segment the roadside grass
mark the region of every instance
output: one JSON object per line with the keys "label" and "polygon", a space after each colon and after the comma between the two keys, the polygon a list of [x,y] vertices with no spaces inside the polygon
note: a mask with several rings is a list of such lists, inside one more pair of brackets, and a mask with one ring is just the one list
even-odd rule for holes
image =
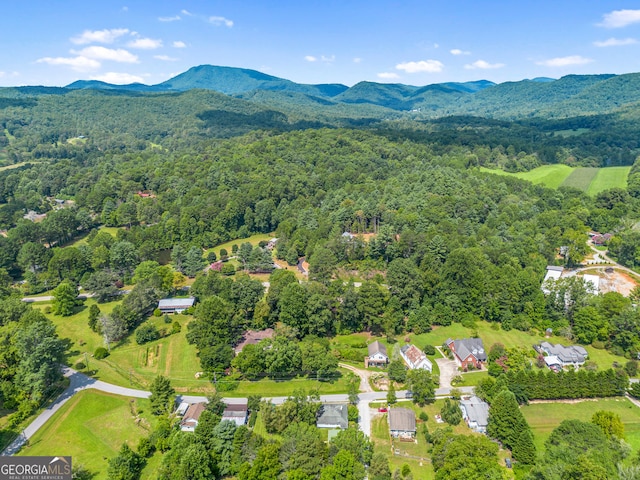
{"label": "roadside grass", "polygon": [[616,188],[626,189],[627,183],[627,178],[631,169],[630,165],[625,167],[614,167],[600,168],[596,176],[592,181],[587,190],[588,195],[593,196],[607,189]]}
{"label": "roadside grass", "polygon": [[341,393],[347,392],[348,370],[339,368],[340,376],[332,381],[321,381],[305,378],[296,378],[285,380],[272,380],[267,378],[256,381],[239,381],[237,388],[231,391],[221,391],[221,394],[226,397],[246,397],[250,395],[259,395],[264,398],[268,398],[292,395],[295,390],[304,390],[308,392],[316,389],[321,395]]}
{"label": "roadside grass", "polygon": [[631,446],[634,452],[640,448],[640,408],[632,404],[626,397],[579,401],[570,403],[558,402],[531,403],[520,408],[532,429],[534,434],[534,441],[539,452],[544,451],[544,443],[552,431],[564,420],[575,419],[588,422],[596,411],[602,410],[610,411],[619,415],[625,427],[625,434],[626,440]]}
{"label": "roadside grass", "polygon": [[235,244],[239,246],[243,243],[249,242],[254,246],[258,245],[260,241],[267,241],[275,237],[270,234],[256,234],[246,238],[237,239],[221,244],[209,249],[206,249],[203,254],[206,259],[207,253],[213,250],[216,254],[217,258],[220,259],[220,250],[224,248],[227,250],[229,256],[232,256],[232,246]]}
{"label": "roadside grass", "polygon": [[579,189],[586,192],[597,175],[600,169],[591,167],[579,167],[574,170],[564,181],[560,186],[567,187],[571,187]]}
{"label": "roadside grass", "polygon": [[[78,393],[61,408],[30,440],[28,446],[24,447],[18,455],[23,456],[52,455],[72,455],[75,464],[82,464],[95,475],[94,480],[106,479],[108,460],[117,454],[122,444],[126,442],[134,451],[139,439],[149,434],[152,424],[148,413],[150,405],[147,399],[132,399],[90,390]],[[142,409],[142,416],[136,414]]]}

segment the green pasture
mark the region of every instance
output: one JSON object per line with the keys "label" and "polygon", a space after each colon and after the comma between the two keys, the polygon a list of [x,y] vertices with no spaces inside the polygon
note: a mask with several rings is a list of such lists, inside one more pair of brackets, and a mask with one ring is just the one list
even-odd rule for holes
{"label": "green pasture", "polygon": [[522,412],[533,430],[535,443],[538,451],[543,451],[545,442],[551,432],[555,428],[564,420],[575,419],[583,421],[589,421],[595,412],[601,410],[610,411],[619,415],[625,427],[625,439],[635,452],[640,446],[640,408],[631,403],[627,398],[621,397],[592,400],[585,400],[573,403],[555,402],[534,403],[521,407]]}
{"label": "green pasture", "polygon": [[149,401],[145,399],[131,399],[95,391],[87,390],[74,395],[30,440],[29,444],[20,451],[19,455],[24,456],[53,455],[71,455],[75,464],[82,464],[95,475],[94,480],[106,479],[108,459],[115,456],[124,442],[135,450],[138,441],[149,434],[152,426],[150,422]]}
{"label": "green pasture", "polygon": [[512,176],[538,184],[542,184],[550,188],[557,188],[561,186],[573,187],[584,191],[590,195],[595,195],[602,191],[613,188],[619,188],[626,189],[627,177],[631,167],[611,167],[601,168],[581,167],[575,168],[562,164],[554,164],[541,166],[527,172],[510,173],[500,170],[481,167],[479,171],[500,175]]}

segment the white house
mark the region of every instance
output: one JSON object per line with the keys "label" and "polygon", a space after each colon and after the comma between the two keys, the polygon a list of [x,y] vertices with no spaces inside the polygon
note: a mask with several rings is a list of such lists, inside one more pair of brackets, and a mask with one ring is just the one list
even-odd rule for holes
{"label": "white house", "polygon": [[474,395],[470,397],[463,397],[460,402],[460,408],[462,412],[463,418],[469,427],[473,430],[480,433],[486,433],[486,428],[488,424],[489,410],[489,405],[478,397]]}
{"label": "white house", "polygon": [[385,366],[389,361],[387,354],[386,346],[378,341],[376,341],[368,345],[368,357],[365,358],[365,367],[372,366]]}
{"label": "white house", "polygon": [[549,286],[554,282],[560,279],[564,269],[562,266],[547,266],[547,271],[544,278],[541,288],[544,294],[550,294]]}
{"label": "white house", "polygon": [[433,367],[432,363],[426,356],[423,352],[414,345],[406,345],[400,348],[400,353],[402,357],[405,361],[409,369],[423,369],[427,370],[431,373]]}
{"label": "white house", "polygon": [[[567,347],[560,344],[551,344],[548,342],[541,342],[539,349],[539,351],[546,354],[545,363],[551,367],[553,365],[568,366],[572,365],[577,366],[584,364],[588,356],[588,352],[581,346],[576,345]],[[551,357],[548,362],[546,359]]]}
{"label": "white house", "polygon": [[180,423],[180,427],[182,431],[189,432],[194,432],[198,424],[200,416],[205,409],[206,405],[203,401],[199,403],[191,404],[186,411]]}

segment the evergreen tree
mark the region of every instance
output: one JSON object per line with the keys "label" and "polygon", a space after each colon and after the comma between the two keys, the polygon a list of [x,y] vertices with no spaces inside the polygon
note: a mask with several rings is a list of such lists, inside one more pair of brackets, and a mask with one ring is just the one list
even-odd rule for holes
{"label": "evergreen tree", "polygon": [[389,462],[387,456],[380,452],[373,455],[370,466],[368,471],[368,475],[370,480],[391,480],[391,471],[389,466]]}
{"label": "evergreen tree", "polygon": [[512,455],[514,459],[523,464],[532,465],[535,463],[536,457],[536,447],[535,447],[533,435],[530,428],[528,428],[518,433],[515,442],[512,448]]}
{"label": "evergreen tree", "polygon": [[489,420],[487,428],[487,434],[492,437],[502,442],[507,448],[512,449],[517,442],[519,435],[524,431],[530,428],[519,408],[515,395],[510,391],[505,389],[494,398],[489,410]]}
{"label": "evergreen tree", "polygon": [[101,312],[97,304],[92,304],[89,309],[89,314],[88,325],[94,333],[99,331],[99,325],[98,320]]}
{"label": "evergreen tree", "polygon": [[124,442],[117,456],[109,460],[107,475],[110,480],[137,480],[140,476],[145,464],[145,460],[137,453],[130,449],[131,448]]}
{"label": "evergreen tree", "polygon": [[161,415],[169,413],[173,405],[175,391],[171,385],[170,380],[162,375],[158,375],[153,381],[150,386],[151,396],[150,395],[151,411],[154,415]]}
{"label": "evergreen tree", "polygon": [[202,256],[202,252],[199,248],[194,246],[190,248],[186,254],[182,267],[183,268],[182,272],[189,277],[194,277],[204,269],[205,263],[204,259]]}
{"label": "evergreen tree", "polygon": [[386,398],[389,405],[393,405],[397,403],[397,397],[395,388],[394,383],[393,381],[390,381],[388,390]]}

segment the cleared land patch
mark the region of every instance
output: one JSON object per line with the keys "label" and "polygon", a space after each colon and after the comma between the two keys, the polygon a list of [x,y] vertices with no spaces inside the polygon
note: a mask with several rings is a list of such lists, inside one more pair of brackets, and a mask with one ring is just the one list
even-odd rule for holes
{"label": "cleared land patch", "polygon": [[535,184],[541,184],[551,188],[557,188],[561,186],[573,187],[584,191],[593,196],[605,190],[612,188],[626,188],[627,178],[631,167],[607,167],[603,168],[581,167],[575,168],[559,164],[541,166],[527,172],[510,173],[500,170],[481,167],[481,172],[514,177],[529,181]]}
{"label": "cleared land patch", "polygon": [[92,472],[96,473],[95,480],[106,478],[108,459],[116,455],[123,442],[128,443],[134,450],[139,439],[149,434],[151,426],[147,418],[138,416],[138,412],[142,410],[148,413],[150,401],[140,399],[132,400],[122,397],[94,391],[84,391],[79,393],[60,409],[31,439],[28,446],[22,449],[19,455],[71,455],[75,463],[83,465]]}
{"label": "cleared land patch", "polygon": [[630,444],[634,451],[640,447],[640,408],[634,405],[627,399],[623,397],[616,398],[567,402],[555,402],[533,403],[520,408],[533,431],[535,444],[539,451],[543,451],[544,443],[551,433],[563,420],[574,419],[585,421],[589,421],[595,412],[601,410],[610,411],[619,415],[624,424],[626,441]]}
{"label": "cleared land patch", "polygon": [[627,183],[627,178],[632,167],[628,166],[626,167],[610,167],[599,169],[598,173],[589,186],[587,193],[590,195],[595,195],[602,191],[613,188],[617,188],[626,189]]}

